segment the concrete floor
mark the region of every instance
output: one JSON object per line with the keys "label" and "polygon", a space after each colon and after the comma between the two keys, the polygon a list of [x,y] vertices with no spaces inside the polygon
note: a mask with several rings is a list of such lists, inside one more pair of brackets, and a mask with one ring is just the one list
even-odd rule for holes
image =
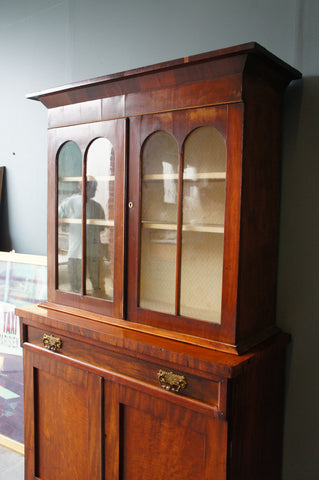
{"label": "concrete floor", "polygon": [[0,445],[0,480],[24,480],[24,456],[9,449]]}

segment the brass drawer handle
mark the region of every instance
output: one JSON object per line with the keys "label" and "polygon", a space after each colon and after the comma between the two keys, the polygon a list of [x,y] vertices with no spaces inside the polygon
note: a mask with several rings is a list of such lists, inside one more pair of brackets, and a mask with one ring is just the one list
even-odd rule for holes
{"label": "brass drawer handle", "polygon": [[62,340],[59,338],[52,335],[47,334],[43,334],[43,344],[45,348],[51,350],[51,351],[55,351],[62,348]]}
{"label": "brass drawer handle", "polygon": [[159,370],[158,374],[157,374],[159,382],[162,388],[169,391],[177,393],[185,389],[187,385],[187,381],[185,377],[185,376],[175,374],[172,372],[168,372],[163,370]]}

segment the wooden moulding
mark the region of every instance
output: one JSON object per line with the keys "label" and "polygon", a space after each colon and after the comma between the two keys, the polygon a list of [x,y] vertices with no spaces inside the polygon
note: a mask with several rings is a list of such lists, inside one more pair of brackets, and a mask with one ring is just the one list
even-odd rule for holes
{"label": "wooden moulding", "polygon": [[[42,326],[53,331],[64,331],[75,338],[84,336],[87,342],[95,342],[97,337],[102,345],[124,349],[138,356],[141,349],[137,345],[143,345],[143,355],[168,360],[170,356],[169,352],[174,352],[174,361],[179,362],[185,366],[192,356],[193,368],[215,374],[230,377],[237,375],[240,370],[250,359],[255,349],[250,350],[240,355],[229,355],[237,352],[230,350],[226,351],[217,350],[204,339],[198,339],[198,344],[190,342],[187,335],[177,335],[173,332],[161,331],[159,329],[137,324],[133,326],[128,322],[107,317],[107,322],[105,317],[80,310],[62,307],[58,310],[51,309],[49,304],[41,306],[32,305],[16,309],[16,314],[22,318],[25,325]],[[270,341],[275,345],[287,345],[291,337],[287,334],[277,332]],[[27,332],[22,328],[21,336],[22,342],[28,341]],[[267,345],[267,341],[259,342]],[[217,367],[221,362],[222,366]],[[185,360],[188,355],[188,361]]]}
{"label": "wooden moulding", "polygon": [[[212,77],[210,63],[214,61],[214,74],[215,78],[237,74],[242,74],[247,54],[253,54],[258,57],[266,58],[269,62],[276,63],[279,70],[285,73],[287,77],[300,78],[300,73],[256,43],[251,42],[245,44],[170,61],[164,62],[146,67],[121,72],[63,86],[27,95],[27,98],[40,101],[49,109],[57,107],[111,97],[118,97],[143,91],[165,88],[173,88],[178,85],[205,79],[205,71],[208,79]],[[236,57],[236,62],[232,61],[232,71],[229,71],[229,64],[227,60],[229,56]],[[203,68],[203,64],[207,64],[207,69]],[[196,68],[200,63],[201,69]]]}

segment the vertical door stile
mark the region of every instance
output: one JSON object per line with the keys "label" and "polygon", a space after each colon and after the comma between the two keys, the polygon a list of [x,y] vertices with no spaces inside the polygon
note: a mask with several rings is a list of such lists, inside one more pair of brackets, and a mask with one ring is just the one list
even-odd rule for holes
{"label": "vertical door stile", "polygon": [[[228,424],[225,420],[219,419],[207,418],[206,425],[207,432],[206,449],[206,456],[211,461],[207,461],[205,467],[205,479],[209,480],[213,478],[224,480],[228,477],[227,471],[228,447]],[[229,442],[229,449],[231,449],[231,445]]]}
{"label": "vertical door stile", "polygon": [[127,301],[128,283],[127,276],[125,273],[127,269],[128,255],[128,206],[129,198],[128,194],[129,190],[129,174],[128,170],[129,160],[130,131],[130,119],[126,118],[124,125],[123,139],[125,147],[123,153],[123,223],[122,229],[123,241],[123,264],[122,273],[123,277],[122,282],[121,309],[121,318],[127,318]]}
{"label": "vertical door stile", "polygon": [[29,357],[31,359],[30,364],[32,371],[32,379],[33,397],[32,408],[33,406],[32,415],[33,430],[32,433],[34,450],[31,465],[31,470],[36,477],[40,477],[40,457],[39,450],[40,452],[39,425],[39,386],[38,369],[31,363],[33,358]]}
{"label": "vertical door stile", "polygon": [[91,478],[102,480],[104,479],[104,467],[103,463],[104,439],[102,424],[103,420],[103,409],[102,405],[103,397],[103,378],[89,372],[88,377],[88,407],[89,417],[88,440],[88,458],[89,466],[88,470]]}
{"label": "vertical door stile", "polygon": [[104,380],[104,429],[102,430],[104,439],[104,457],[103,461],[104,465],[104,476],[105,480],[120,480],[120,406],[119,385],[107,380]]}
{"label": "vertical door stile", "polygon": [[[58,289],[58,267],[59,269],[58,260],[58,231],[59,227],[58,222],[58,181],[59,172],[58,165],[58,155],[52,147],[56,142],[49,142],[49,155],[48,178],[48,198],[54,198],[54,229],[51,234],[51,225],[48,221],[48,253],[50,247],[53,248],[54,255],[48,255],[47,258],[48,265],[47,266],[49,270],[54,272],[53,281],[52,278],[48,277],[48,297],[50,297],[51,293]],[[48,216],[52,215],[49,209],[49,204],[48,207]],[[54,174],[52,176],[52,169]],[[53,132],[50,132],[53,136]]]}
{"label": "vertical door stile", "polygon": [[[129,125],[128,121],[120,120],[116,120],[114,124],[116,131],[114,145],[116,150],[115,154],[114,177],[114,197],[115,207],[114,218],[114,269],[116,273],[113,278],[114,286],[114,304],[113,315],[119,318],[124,318],[126,309],[126,296],[122,294],[126,290],[125,279],[125,271],[127,259],[127,254],[126,250],[127,246],[127,208],[126,210],[127,202],[128,175],[127,173],[128,151],[127,151],[129,143],[127,136],[129,133]],[[115,241],[117,238],[123,238],[122,242]],[[116,268],[121,263],[121,269]]]}
{"label": "vertical door stile", "polygon": [[24,351],[23,356],[24,382],[24,430],[26,450],[25,454],[25,472],[26,478],[32,478],[36,473],[35,471],[37,462],[36,461],[37,450],[36,435],[36,407],[37,403],[36,392],[36,379],[35,370],[33,367],[29,353]]}
{"label": "vertical door stile", "polygon": [[81,294],[86,296],[86,198],[87,192],[86,194],[86,189],[87,181],[86,183],[87,168],[87,164],[86,151],[82,158],[82,223],[81,227],[82,247],[81,270]]}
{"label": "vertical door stile", "polygon": [[[140,137],[140,117],[136,118],[130,118],[128,123],[129,127],[128,132],[129,137],[128,146],[127,178],[128,192],[126,204],[127,218],[127,242],[126,246],[127,252],[127,266],[128,270],[127,283],[131,282],[127,287],[126,311],[128,317],[128,311],[132,317],[138,308],[139,292],[139,275],[138,271],[140,238],[139,240],[139,227],[137,224],[137,218],[140,203],[139,198],[139,194],[140,178],[138,177],[140,168],[138,144],[131,139]],[[130,288],[133,293],[129,294]]]}
{"label": "vertical door stile", "polygon": [[182,233],[182,228],[183,194],[183,152],[180,152],[179,156],[178,177],[178,192],[177,199],[178,197],[177,216],[177,235],[176,240],[177,244],[176,255],[176,275],[175,298],[175,315],[180,315],[180,298],[181,276],[181,251],[182,247],[181,243]]}

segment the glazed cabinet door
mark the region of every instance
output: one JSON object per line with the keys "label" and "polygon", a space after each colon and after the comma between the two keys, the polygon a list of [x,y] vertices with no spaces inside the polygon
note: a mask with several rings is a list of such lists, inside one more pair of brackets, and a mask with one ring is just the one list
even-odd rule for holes
{"label": "glazed cabinet door", "polygon": [[48,245],[48,297],[49,301],[123,318],[124,232],[125,164],[125,120],[121,119],[94,123],[49,129],[49,176]]}
{"label": "glazed cabinet door", "polygon": [[102,478],[102,471],[101,448],[102,444],[101,431],[101,409],[102,379],[97,376],[63,362],[54,354],[36,353],[24,349],[25,395],[25,480],[37,479],[46,480],[89,480]]}
{"label": "glazed cabinet door", "polygon": [[156,114],[132,119],[130,125],[129,213],[128,258],[129,281],[128,302],[128,318],[134,321],[153,325],[158,327],[222,341],[232,341],[236,304],[240,198],[241,106],[225,106],[211,107]]}
{"label": "glazed cabinet door", "polygon": [[176,480],[226,480],[227,427],[225,422],[181,405],[175,398],[176,394],[167,393],[167,401],[161,395],[157,396],[151,393],[143,392],[140,387],[136,389],[123,385],[117,385],[110,382],[105,382],[105,455],[106,461],[105,468],[107,480],[165,480],[169,478]]}

